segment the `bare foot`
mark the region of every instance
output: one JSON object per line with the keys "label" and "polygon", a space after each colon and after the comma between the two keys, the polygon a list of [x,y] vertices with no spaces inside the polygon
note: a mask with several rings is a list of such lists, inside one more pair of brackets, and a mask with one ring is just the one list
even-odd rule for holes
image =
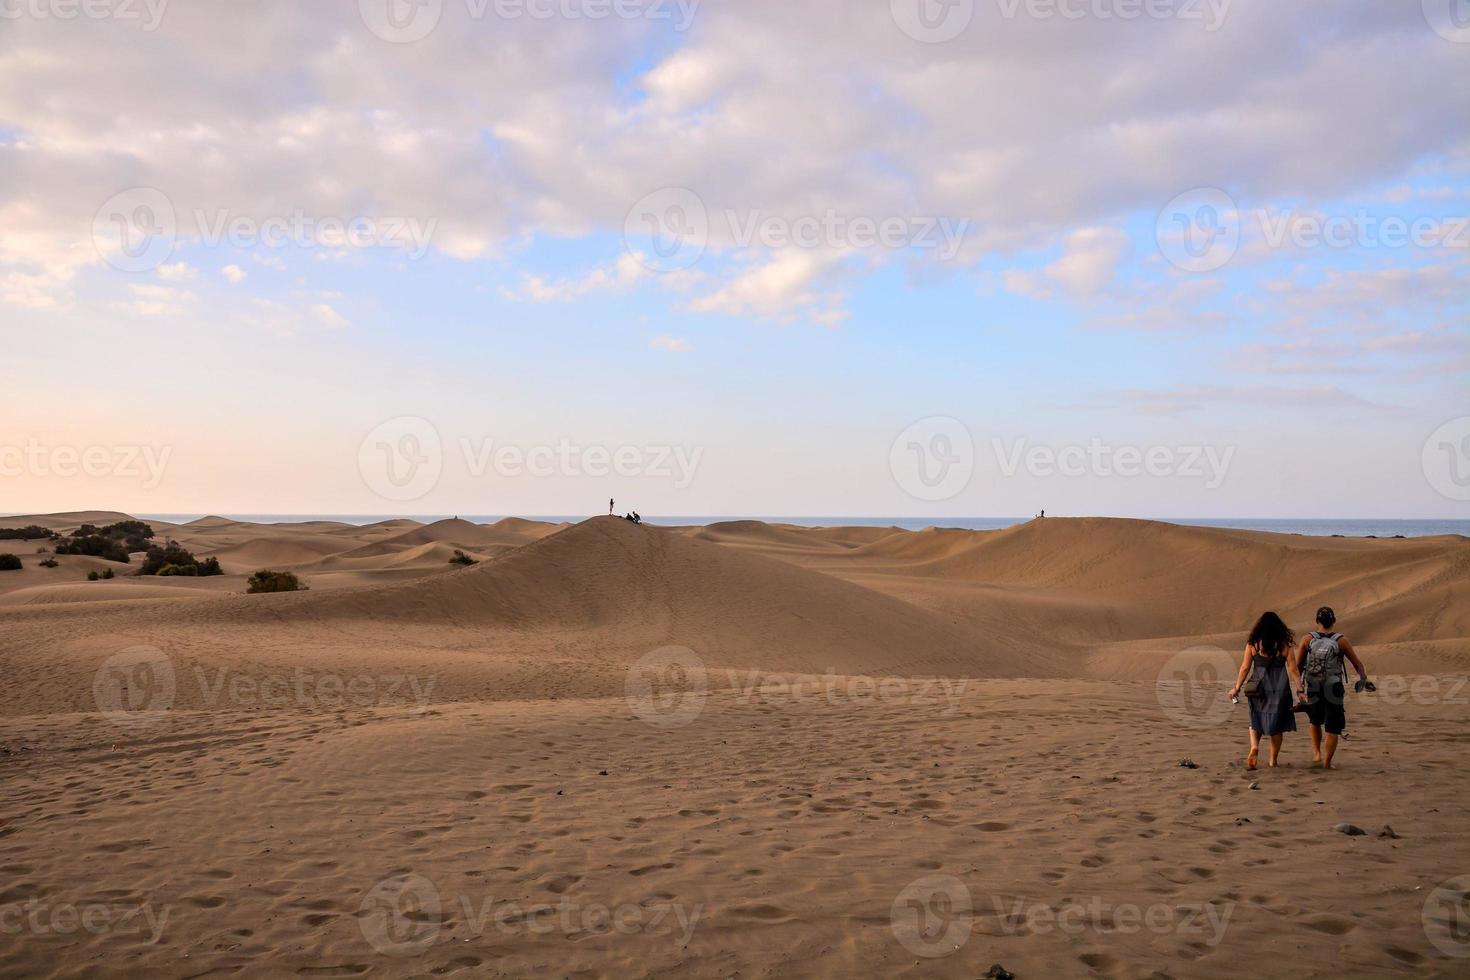
{"label": "bare foot", "polygon": [[1248,755],[1246,761],[1246,767],[1248,771],[1254,771],[1257,769],[1258,757],[1258,753],[1256,750],[1252,750]]}
{"label": "bare foot", "polygon": [[1321,758],[1316,758],[1311,764],[1310,768],[1314,770],[1319,770],[1323,768],[1323,764]]}

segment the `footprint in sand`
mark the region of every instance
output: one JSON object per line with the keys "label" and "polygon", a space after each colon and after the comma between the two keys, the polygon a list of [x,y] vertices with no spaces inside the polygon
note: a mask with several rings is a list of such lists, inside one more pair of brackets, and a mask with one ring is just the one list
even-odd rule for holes
{"label": "footprint in sand", "polygon": [[742,917],[767,922],[789,921],[794,917],[789,913],[780,907],[768,904],[755,905],[739,907],[732,910],[732,914]]}
{"label": "footprint in sand", "polygon": [[1426,962],[1426,957],[1413,951],[1394,946],[1385,946],[1382,951],[1393,959],[1406,965],[1417,966]]}
{"label": "footprint in sand", "polygon": [[559,895],[565,892],[582,880],[581,876],[566,874],[552,876],[543,886],[546,890]]}
{"label": "footprint in sand", "polygon": [[1324,914],[1314,916],[1302,919],[1299,924],[1304,927],[1327,935],[1338,936],[1345,935],[1357,928],[1357,924],[1349,920],[1336,916]]}

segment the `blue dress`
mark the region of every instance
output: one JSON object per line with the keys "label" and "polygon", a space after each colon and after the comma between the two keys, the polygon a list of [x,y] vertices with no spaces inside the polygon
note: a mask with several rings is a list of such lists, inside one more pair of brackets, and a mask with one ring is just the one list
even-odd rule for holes
{"label": "blue dress", "polygon": [[1265,736],[1297,731],[1295,715],[1292,710],[1295,701],[1284,655],[1270,657],[1257,653],[1253,658],[1254,668],[1265,668],[1265,675],[1260,690],[1249,698],[1251,728]]}

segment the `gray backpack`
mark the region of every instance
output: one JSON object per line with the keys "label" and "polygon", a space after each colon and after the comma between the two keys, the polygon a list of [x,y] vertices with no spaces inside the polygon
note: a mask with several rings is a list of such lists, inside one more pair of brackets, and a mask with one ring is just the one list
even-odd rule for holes
{"label": "gray backpack", "polygon": [[1343,656],[1339,642],[1342,633],[1324,633],[1313,631],[1305,660],[1302,666],[1302,674],[1312,686],[1320,686],[1329,681],[1343,676]]}

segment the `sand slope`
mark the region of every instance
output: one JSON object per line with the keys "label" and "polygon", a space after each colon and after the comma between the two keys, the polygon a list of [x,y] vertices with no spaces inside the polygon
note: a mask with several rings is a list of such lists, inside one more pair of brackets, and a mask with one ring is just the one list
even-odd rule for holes
{"label": "sand slope", "polygon": [[[1466,962],[1429,941],[1448,927],[1425,901],[1470,867],[1463,837],[1470,654],[1470,540],[1318,540],[1112,520],[1047,520],[996,532],[811,529],[746,522],[669,530],[600,517],[564,529],[534,522],[259,525],[215,519],[159,530],[232,570],[213,579],[120,578],[85,583],[97,560],[63,557],[57,570],[37,568],[29,543],[0,543],[26,557],[25,571],[0,575],[0,916],[32,908],[148,912],[128,929],[0,932],[0,976],[980,977],[997,961],[1022,977],[1466,977]],[[1229,663],[1256,613],[1275,606],[1300,629],[1320,602],[1333,603],[1386,691],[1353,699],[1339,772],[1310,772],[1306,735],[1288,735],[1284,769],[1243,772],[1245,710],[1196,673],[1179,705],[1156,683],[1183,649],[1205,645]],[[293,563],[312,587],[304,594],[244,596],[245,568]],[[48,516],[61,529],[124,515]],[[614,909],[636,928],[610,931],[594,916]],[[456,546],[485,558],[471,569],[447,564]],[[916,908],[927,936],[949,944],[914,950]],[[1122,926],[1143,911],[1167,922],[1161,930]],[[687,649],[694,661],[651,661],[668,644]],[[1339,820],[1368,829],[1361,838],[1333,832]],[[137,697],[152,711],[120,710],[116,699]]]}

